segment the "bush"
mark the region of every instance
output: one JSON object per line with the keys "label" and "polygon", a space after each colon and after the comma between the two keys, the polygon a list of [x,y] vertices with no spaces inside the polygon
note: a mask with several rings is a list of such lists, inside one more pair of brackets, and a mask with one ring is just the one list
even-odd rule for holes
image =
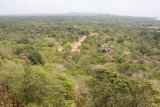
{"label": "bush", "polygon": [[56,45],[53,43],[49,42],[47,43],[48,47],[54,47]]}
{"label": "bush", "polygon": [[74,101],[75,97],[74,96],[73,86],[67,78],[65,74],[65,76],[56,75],[56,76],[53,74],[49,74],[37,66],[32,67],[28,67],[27,65],[27,67],[24,71],[18,72],[11,72],[8,74],[6,76],[4,80],[7,84],[9,90],[8,90],[13,96],[15,100],[25,107],[71,107],[69,102],[70,100]]}
{"label": "bush", "polygon": [[108,71],[101,69],[99,69],[94,72],[92,76],[93,78],[90,80],[89,85],[90,89],[90,93],[92,97],[93,101],[93,107],[151,107],[151,106],[153,103],[153,101],[152,101],[155,97],[156,93],[158,95],[159,93],[153,89],[152,85],[149,83],[144,81],[140,82],[137,82],[127,77],[121,75],[117,73],[112,71]]}
{"label": "bush", "polygon": [[17,55],[18,55],[23,52],[25,52],[25,51],[24,47],[19,47],[17,48],[16,48],[14,53]]}
{"label": "bush", "polygon": [[3,62],[0,56],[0,67],[2,67]]}
{"label": "bush", "polygon": [[157,32],[153,34],[153,39],[159,41],[160,39],[160,32]]}
{"label": "bush", "polygon": [[42,64],[43,65],[45,63],[43,58],[41,54],[39,52],[35,51],[31,51],[28,56],[28,58],[31,62],[33,65]]}
{"label": "bush", "polygon": [[39,107],[35,104],[29,104],[24,107]]}
{"label": "bush", "polygon": [[121,44],[124,43],[125,40],[124,37],[118,37],[117,43]]}
{"label": "bush", "polygon": [[108,62],[106,57],[104,56],[98,56],[97,61],[99,64],[104,64]]}
{"label": "bush", "polygon": [[22,44],[30,44],[31,43],[29,39],[26,37],[24,37],[20,39],[17,43]]}
{"label": "bush", "polygon": [[141,54],[144,54],[142,55],[150,53],[149,49],[145,46],[141,45],[143,46],[139,46],[138,48]]}
{"label": "bush", "polygon": [[125,60],[122,56],[118,55],[114,55],[113,57],[115,62],[120,63],[125,62]]}

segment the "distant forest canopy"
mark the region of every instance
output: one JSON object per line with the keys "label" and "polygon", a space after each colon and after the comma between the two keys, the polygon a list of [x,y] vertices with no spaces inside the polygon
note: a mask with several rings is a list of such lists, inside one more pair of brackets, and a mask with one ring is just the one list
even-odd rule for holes
{"label": "distant forest canopy", "polygon": [[159,107],[160,105],[160,21],[149,18],[114,16],[110,15],[98,16],[67,16],[60,15],[62,16],[1,16],[0,19],[0,107]]}

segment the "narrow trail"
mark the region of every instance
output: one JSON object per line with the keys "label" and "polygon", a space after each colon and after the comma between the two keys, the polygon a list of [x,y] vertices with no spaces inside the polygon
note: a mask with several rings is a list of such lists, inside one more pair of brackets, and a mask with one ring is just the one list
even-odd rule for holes
{"label": "narrow trail", "polygon": [[80,51],[79,46],[81,46],[81,44],[84,40],[85,42],[86,36],[85,35],[81,35],[78,40],[79,41],[74,41],[71,45],[71,50],[74,52],[79,52]]}
{"label": "narrow trail", "polygon": [[[77,41],[74,41],[71,45],[71,51],[74,52],[80,52],[79,46],[80,47],[83,41],[85,41],[87,36],[83,35],[80,35],[80,36]],[[55,42],[57,40],[53,37],[45,37],[44,39],[47,41],[51,42]],[[63,46],[57,46],[53,47],[55,48],[57,52],[62,52],[63,50]],[[90,36],[98,36],[100,35],[96,32],[90,32]]]}

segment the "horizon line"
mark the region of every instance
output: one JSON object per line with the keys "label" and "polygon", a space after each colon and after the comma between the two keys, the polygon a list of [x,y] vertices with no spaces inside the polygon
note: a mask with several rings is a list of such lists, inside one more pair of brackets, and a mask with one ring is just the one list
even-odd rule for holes
{"label": "horizon line", "polygon": [[65,15],[72,16],[107,16],[105,15],[112,16],[117,16],[126,17],[130,17],[145,18],[160,18],[160,17],[150,16],[139,16],[129,15],[115,14],[106,13],[96,12],[67,12],[65,13],[23,13],[25,14],[20,13],[6,14],[0,14],[0,16],[67,16]]}

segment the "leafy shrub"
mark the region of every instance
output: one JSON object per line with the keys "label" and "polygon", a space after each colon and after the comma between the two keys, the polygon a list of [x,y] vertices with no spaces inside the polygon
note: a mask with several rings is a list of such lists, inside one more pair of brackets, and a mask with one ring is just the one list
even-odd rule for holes
{"label": "leafy shrub", "polygon": [[24,37],[23,37],[16,43],[23,44],[30,44],[31,43],[29,39],[30,38]]}
{"label": "leafy shrub", "polygon": [[35,104],[29,104],[24,107],[39,107]]}
{"label": "leafy shrub", "polygon": [[118,55],[114,55],[113,57],[115,62],[120,63],[124,62],[125,60],[122,56]]}
{"label": "leafy shrub", "polygon": [[104,64],[108,62],[105,56],[100,56],[97,58],[97,62],[100,64]]}
{"label": "leafy shrub", "polygon": [[15,49],[15,54],[18,55],[23,52],[25,51],[24,47],[19,47]]}
{"label": "leafy shrub", "polygon": [[125,38],[123,37],[118,37],[117,43],[118,43],[122,44],[125,40]]}
{"label": "leafy shrub", "polygon": [[47,43],[48,47],[54,47],[56,45],[54,43],[50,42]]}
{"label": "leafy shrub", "polygon": [[92,107],[152,107],[153,101],[152,101],[155,97],[156,94],[160,94],[158,92],[154,90],[151,84],[147,82],[138,82],[121,75],[115,72],[107,71],[104,69],[99,69],[94,72],[92,76],[93,78],[90,80],[89,85],[90,89],[90,93],[92,97],[93,103]]}
{"label": "leafy shrub", "polygon": [[157,41],[159,41],[160,39],[160,32],[155,32],[153,35],[153,39]]}
{"label": "leafy shrub", "polygon": [[143,46],[139,46],[138,48],[141,54],[144,54],[142,55],[149,53],[150,52],[148,48],[147,47],[142,45]]}
{"label": "leafy shrub", "polygon": [[28,58],[31,62],[33,65],[40,64],[44,65],[43,64],[45,63],[43,58],[41,54],[39,52],[35,51],[30,51],[32,52],[29,52]]}
{"label": "leafy shrub", "polygon": [[89,33],[89,31],[87,30],[82,30],[77,33],[80,35],[88,35]]}
{"label": "leafy shrub", "polygon": [[3,62],[1,58],[1,55],[0,57],[0,67],[2,67]]}

